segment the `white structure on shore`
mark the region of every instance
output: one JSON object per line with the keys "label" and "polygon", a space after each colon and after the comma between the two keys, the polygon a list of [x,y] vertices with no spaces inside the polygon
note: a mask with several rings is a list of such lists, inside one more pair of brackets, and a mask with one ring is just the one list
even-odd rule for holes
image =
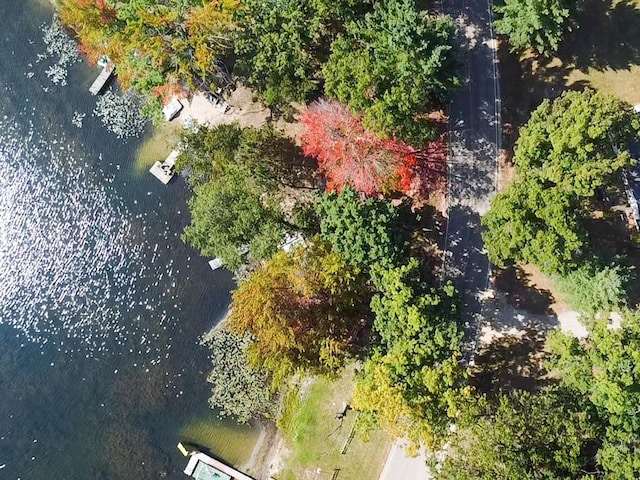
{"label": "white structure on shore", "polygon": [[168,104],[164,106],[162,110],[164,117],[166,121],[170,121],[177,116],[179,112],[183,109],[183,105],[178,98],[174,97]]}

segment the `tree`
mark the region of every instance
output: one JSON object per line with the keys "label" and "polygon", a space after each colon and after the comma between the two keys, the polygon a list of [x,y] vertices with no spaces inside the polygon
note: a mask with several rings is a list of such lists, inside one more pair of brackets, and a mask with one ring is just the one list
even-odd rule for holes
{"label": "tree", "polygon": [[577,266],[579,254],[587,241],[587,236],[581,221],[581,206],[578,198],[558,187],[548,187],[534,179],[515,180],[517,181],[495,197],[491,203],[491,208],[482,219],[484,243],[490,260],[497,266],[502,267],[512,262],[524,261],[534,264],[547,274],[564,273]]}
{"label": "tree", "polygon": [[[365,15],[363,19],[346,23],[346,31],[333,42],[330,56],[323,69],[326,81],[324,90],[328,96],[348,105],[352,110],[363,113],[364,125],[378,135],[399,138],[420,147],[433,131],[424,115],[435,102],[447,101],[449,90],[459,85],[451,40],[455,29],[453,22],[447,17],[433,17],[418,11],[413,0],[392,0],[375,3],[373,12]],[[422,135],[414,135],[417,129]]]}
{"label": "tree", "polygon": [[573,18],[576,12],[576,2],[569,0],[505,0],[504,5],[496,6],[495,10],[498,16],[494,23],[496,32],[508,36],[512,51],[522,50],[526,48],[531,48],[542,54],[548,55],[556,52],[565,32],[570,29]]}
{"label": "tree", "polygon": [[337,190],[349,186],[369,196],[392,191],[401,191],[416,198],[425,198],[431,190],[436,190],[444,183],[446,168],[446,150],[439,148],[441,142],[431,142],[425,151],[418,151],[404,143],[393,139],[381,139],[363,127],[360,117],[350,112],[346,107],[335,101],[320,100],[309,107],[303,114],[301,120],[306,129],[302,137],[303,150],[306,155],[318,158],[320,171],[328,178],[328,191]]}
{"label": "tree", "polygon": [[618,265],[607,266],[600,268],[592,264],[587,264],[563,276],[554,276],[554,284],[559,292],[563,295],[567,303],[575,310],[589,314],[595,314],[599,312],[608,313],[619,308],[626,303],[626,285],[629,279],[629,274],[622,266]]}
{"label": "tree", "polygon": [[147,0],[133,0],[126,2],[118,2],[111,0],[63,0],[60,5],[62,19],[70,28],[74,29],[80,39],[83,51],[94,60],[106,53],[118,67],[118,78],[124,89],[134,87],[147,96],[156,96],[163,91],[160,87],[185,83],[193,89],[221,81],[217,67],[219,59],[231,50],[230,36],[234,26],[232,15],[240,6],[240,0],[216,0],[201,2],[174,0],[159,2]]}
{"label": "tree", "polygon": [[375,263],[394,264],[399,260],[403,247],[397,224],[398,220],[397,209],[388,202],[369,198],[364,199],[351,188],[345,188],[339,193],[324,194],[317,199],[316,211],[320,218],[321,236],[331,244],[333,250],[341,255],[349,263],[360,268],[365,269]]}
{"label": "tree", "polygon": [[449,424],[457,414],[459,404],[470,395],[470,390],[462,385],[464,373],[458,362],[461,333],[456,302],[456,293],[452,285],[448,284],[441,289],[429,288],[418,279],[417,261],[413,260],[406,266],[391,268],[377,264],[373,269],[373,282],[379,293],[372,298],[371,307],[375,315],[375,327],[382,340],[379,350],[366,362],[357,380],[354,396],[354,407],[360,410],[366,422],[381,426],[392,435],[407,438],[416,445],[424,443],[432,447],[445,437]]}
{"label": "tree", "polygon": [[241,263],[241,251],[247,248],[254,259],[268,258],[276,251],[283,238],[285,230],[297,229],[285,217],[281,204],[284,187],[305,188],[312,182],[313,162],[305,160],[298,147],[272,127],[252,128],[243,128],[235,124],[186,131],[183,135],[177,170],[188,174],[189,181],[194,188],[194,197],[188,202],[192,218],[182,237],[185,241],[201,251],[203,255],[220,257],[228,268],[237,269]]}
{"label": "tree", "polygon": [[235,335],[222,328],[215,328],[205,335],[201,343],[210,349],[210,356],[212,363],[212,369],[207,378],[213,389],[209,402],[212,408],[219,409],[221,416],[234,416],[239,423],[246,423],[256,417],[272,417],[274,406],[269,389],[267,376],[264,371],[250,367],[247,356],[247,348],[252,344],[249,335]]}
{"label": "tree", "polygon": [[268,258],[276,251],[284,236],[285,221],[276,198],[265,197],[263,188],[251,176],[247,169],[240,166],[228,168],[224,174],[209,182],[195,187],[193,196],[188,202],[192,222],[185,228],[181,239],[200,251],[204,257],[219,257],[227,268],[235,271],[242,263],[241,253],[246,247],[253,258],[260,259]]}
{"label": "tree", "polygon": [[593,453],[598,445],[596,428],[591,424],[588,412],[583,410],[568,393],[557,390],[546,390],[538,393],[517,392],[507,395],[500,395],[495,410],[490,409],[468,426],[458,426],[458,432],[454,434],[451,451],[446,455],[440,468],[435,468],[437,480],[547,479],[595,479],[590,473],[595,473]]}
{"label": "tree", "polygon": [[318,90],[321,78],[321,66],[326,60],[331,40],[346,18],[356,17],[369,1],[341,0],[337,1],[319,0],[309,0],[302,2],[298,0],[246,0],[244,9],[239,11],[238,20],[241,30],[235,41],[235,51],[239,57],[238,70],[247,75],[249,83],[256,89],[268,107],[281,107],[293,101],[304,103],[314,91]]}
{"label": "tree", "polygon": [[247,348],[251,366],[263,368],[272,373],[273,386],[279,386],[286,377],[298,369],[325,372],[334,370],[342,365],[362,327],[362,301],[368,298],[358,269],[348,264],[324,242],[316,239],[290,253],[279,252],[239,285],[233,296],[231,311],[225,327],[236,334],[249,333],[255,342]]}
{"label": "tree", "polygon": [[522,175],[528,175],[534,170],[539,181],[558,186],[583,198],[591,198],[598,187],[621,184],[620,172],[632,162],[628,147],[629,142],[636,138],[640,129],[640,121],[628,104],[612,96],[588,89],[583,91],[567,91],[553,101],[545,100],[532,114],[526,125],[521,129],[519,138],[516,144],[514,161]]}
{"label": "tree", "polygon": [[597,422],[604,428],[603,442],[597,456],[609,479],[619,480],[640,477],[640,417],[638,413],[640,398],[640,316],[637,312],[624,311],[618,325],[610,324],[608,319],[586,317],[590,336],[584,339],[578,339],[556,331],[549,336],[548,343],[552,354],[548,367],[569,389],[589,400],[595,408],[598,416]]}
{"label": "tree", "polygon": [[299,148],[288,138],[271,126],[241,128],[237,123],[227,125],[223,124],[211,128],[201,127],[195,130],[184,130],[181,141],[181,153],[176,166],[179,171],[187,173],[191,184],[196,185],[210,181],[221,175],[231,166],[239,165],[247,169],[252,178],[267,190],[274,190],[281,187],[306,188],[312,185],[316,164],[313,160],[304,156]]}
{"label": "tree", "polygon": [[620,188],[622,169],[630,165],[632,161],[627,146],[638,130],[640,125],[629,105],[610,96],[587,90],[583,92],[567,92],[552,102],[545,100],[532,115],[528,123],[523,127],[515,149],[516,181],[506,190],[494,198],[491,209],[483,218],[485,244],[491,261],[499,265],[514,261],[532,262],[547,274],[566,273],[577,266],[589,245],[583,221],[591,214],[590,203],[598,188]]}

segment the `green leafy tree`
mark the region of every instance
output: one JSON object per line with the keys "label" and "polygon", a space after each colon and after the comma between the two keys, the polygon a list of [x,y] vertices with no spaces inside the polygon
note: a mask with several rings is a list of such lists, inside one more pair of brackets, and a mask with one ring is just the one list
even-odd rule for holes
{"label": "green leafy tree", "polygon": [[519,138],[516,144],[514,161],[521,176],[536,174],[540,182],[561,187],[568,192],[586,198],[592,197],[598,187],[621,184],[620,171],[632,162],[628,147],[629,142],[636,138],[640,129],[640,121],[628,104],[612,96],[589,89],[582,91],[567,91],[553,101],[545,100],[532,114],[526,125],[521,129]]}
{"label": "green leafy tree", "polygon": [[363,113],[364,125],[379,135],[389,137],[394,136],[421,147],[426,138],[416,138],[415,131],[419,130],[428,135],[434,133],[423,115],[437,102],[445,101],[451,89],[459,85],[451,40],[455,29],[452,20],[446,17],[433,17],[418,11],[413,0],[390,0],[375,3],[374,11],[363,18],[346,24],[346,31],[335,40],[331,47],[332,53],[324,67],[326,94],[348,105],[352,110]]}
{"label": "green leafy tree", "polygon": [[284,236],[285,220],[279,205],[275,198],[265,197],[263,188],[251,176],[247,169],[238,166],[234,168],[230,167],[224,174],[209,182],[195,187],[193,196],[188,202],[192,222],[185,228],[181,239],[200,251],[205,257],[219,257],[227,268],[235,271],[242,263],[242,252],[246,247],[255,259],[269,258],[276,251]]}
{"label": "green leafy tree", "polygon": [[622,266],[616,265],[599,268],[595,265],[587,264],[563,276],[554,276],[554,284],[559,292],[563,295],[568,304],[577,311],[592,314],[600,312],[607,313],[617,309],[626,303],[626,285],[629,279],[629,274]]}
{"label": "green leafy tree", "polygon": [[359,270],[348,264],[324,242],[316,239],[290,253],[279,252],[242,282],[233,294],[231,313],[224,327],[237,334],[250,333],[254,340],[248,351],[250,361],[253,366],[264,368],[272,374],[273,386],[279,386],[285,378],[299,369],[324,372],[335,370],[343,364],[362,325],[362,301],[368,299]]}
{"label": "green leafy tree", "polygon": [[571,24],[576,11],[576,1],[568,0],[505,0],[503,5],[496,6],[495,10],[498,16],[494,23],[496,32],[508,36],[512,51],[522,50],[528,48],[532,48],[541,54],[550,54],[556,51],[566,31],[570,30]]}
{"label": "green leafy tree", "polygon": [[402,250],[401,238],[398,232],[398,213],[396,208],[388,202],[363,197],[351,188],[345,188],[341,192],[325,194],[319,197],[316,206],[316,211],[320,219],[321,236],[331,244],[334,251],[342,255],[346,261],[361,268],[365,268],[377,262],[393,264],[399,260]]}
{"label": "green leafy tree", "polygon": [[461,385],[465,375],[459,364],[459,346],[462,335],[458,325],[459,316],[456,303],[456,292],[450,283],[439,289],[429,288],[419,280],[417,262],[413,260],[406,266],[391,268],[377,264],[373,269],[373,282],[379,293],[372,298],[371,307],[375,315],[375,327],[383,341],[381,347],[365,364],[357,380],[354,395],[354,406],[360,410],[366,423],[381,426],[392,435],[408,438],[417,446],[422,443],[435,447],[444,437],[452,418],[457,417],[459,404],[469,397],[470,389]]}
{"label": "green leafy tree", "polygon": [[277,249],[283,238],[284,231],[297,229],[285,217],[281,205],[284,187],[308,188],[312,181],[314,162],[304,158],[298,147],[272,127],[252,128],[243,128],[235,124],[186,131],[183,135],[177,167],[178,171],[188,174],[189,182],[194,188],[194,196],[189,202],[192,223],[185,229],[183,240],[199,250],[206,256],[220,257],[228,268],[237,269],[241,263],[241,252],[247,247],[253,258],[262,259],[270,257]]}
{"label": "green leafy tree", "polygon": [[597,457],[606,474],[607,479],[620,480],[640,477],[640,418],[638,411],[640,400],[640,316],[637,312],[625,311],[618,325],[611,325],[608,319],[588,318],[589,337],[583,339],[574,338],[558,331],[551,334],[548,341],[552,356],[548,366],[555,376],[560,378],[566,387],[592,402],[598,414],[598,422],[604,429],[603,441]]}
{"label": "green leafy tree", "polygon": [[273,415],[274,405],[269,389],[268,378],[264,371],[252,368],[249,364],[247,356],[247,348],[252,344],[249,335],[235,335],[222,328],[215,328],[205,335],[201,343],[210,349],[210,356],[212,363],[212,369],[207,378],[213,389],[209,402],[212,408],[219,409],[221,416],[234,416],[239,423],[246,423],[257,417],[269,418]]}
{"label": "green leafy tree", "polygon": [[307,188],[312,184],[316,166],[315,161],[304,156],[300,148],[272,126],[252,127],[242,128],[236,123],[226,125],[219,125],[211,128],[201,127],[195,130],[187,130],[182,134],[181,145],[182,153],[178,160],[177,169],[188,174],[190,184],[196,185],[210,181],[225,173],[228,168],[240,165],[261,185],[268,190],[274,190],[280,187]]}
{"label": "green leafy tree", "polygon": [[596,479],[589,472],[596,473],[593,454],[597,447],[597,430],[591,422],[588,414],[566,392],[547,390],[539,393],[517,392],[499,397],[495,411],[489,409],[481,418],[475,418],[471,425],[460,428],[454,436],[450,453],[446,456],[440,469],[434,468],[438,480],[548,479]]}
{"label": "green leafy tree", "polygon": [[598,188],[620,187],[621,170],[633,163],[626,147],[638,130],[639,124],[629,105],[610,96],[587,90],[583,92],[566,92],[553,102],[545,100],[532,115],[530,120],[522,129],[515,149],[516,181],[506,190],[494,198],[491,209],[483,218],[484,231],[483,236],[490,260],[500,266],[513,261],[525,261],[533,263],[547,274],[565,273],[576,267],[589,245],[583,222],[591,213],[589,204]]}
{"label": "green leafy tree", "polygon": [[235,51],[239,56],[239,70],[247,75],[249,83],[256,88],[264,102],[271,107],[281,107],[293,101],[305,102],[313,92],[319,88],[321,65],[326,60],[328,49],[335,31],[342,23],[363,8],[367,2],[358,2],[351,0],[330,1],[326,0],[245,0],[245,9],[239,11],[238,20],[241,30],[235,41]]}
{"label": "green leafy tree", "polygon": [[535,179],[519,179],[506,190],[495,197],[492,201],[490,211],[482,218],[484,243],[489,257],[493,263],[501,267],[515,261],[523,261],[535,264],[544,272],[550,274],[567,271],[576,265],[579,253],[587,241],[587,236],[581,221],[581,207],[578,197],[558,187],[547,188]]}

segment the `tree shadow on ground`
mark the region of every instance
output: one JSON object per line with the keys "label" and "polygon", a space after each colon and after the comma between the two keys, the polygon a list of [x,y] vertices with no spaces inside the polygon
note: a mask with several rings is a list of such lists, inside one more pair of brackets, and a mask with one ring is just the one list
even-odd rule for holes
{"label": "tree shadow on ground", "polygon": [[427,204],[414,211],[409,203],[403,203],[399,210],[401,224],[407,235],[406,239],[410,242],[409,250],[412,257],[419,259],[421,276],[427,283],[434,283],[439,276],[442,265],[442,244],[446,225],[446,221],[441,212],[431,205]]}
{"label": "tree shadow on ground", "polygon": [[578,28],[567,34],[560,46],[558,56],[565,64],[570,63],[582,71],[592,68],[599,70],[610,69],[618,70],[623,69],[628,69],[633,65],[640,65],[640,12],[635,3],[629,0],[622,0],[615,2],[608,0],[586,0],[576,21]]}
{"label": "tree shadow on ground", "polygon": [[550,380],[545,377],[546,373],[543,362],[546,357],[544,350],[545,336],[544,332],[532,328],[525,330],[522,334],[508,335],[498,339],[481,349],[475,357],[475,364],[471,369],[470,384],[483,393],[492,394],[517,390],[536,390],[549,384]]}
{"label": "tree shadow on ground", "polygon": [[549,290],[540,289],[530,285],[530,279],[531,275],[527,273],[519,266],[513,266],[503,269],[498,269],[495,274],[494,286],[500,291],[504,293],[507,303],[515,308],[536,314],[553,314],[550,306],[554,300],[552,294]]}
{"label": "tree shadow on ground", "polygon": [[568,78],[573,68],[558,59],[550,59],[530,54],[521,55],[509,52],[509,45],[505,42],[500,42],[498,53],[500,68],[500,85],[502,102],[503,148],[511,151],[518,135],[518,131],[529,119],[532,112],[546,99],[552,100],[561,95],[566,89],[581,90],[588,86],[588,82],[582,81],[574,82],[567,87]]}

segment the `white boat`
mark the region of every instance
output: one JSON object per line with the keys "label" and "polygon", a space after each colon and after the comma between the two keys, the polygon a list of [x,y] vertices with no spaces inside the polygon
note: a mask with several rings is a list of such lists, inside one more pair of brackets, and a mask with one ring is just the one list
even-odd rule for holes
{"label": "white boat", "polygon": [[178,98],[174,97],[168,104],[164,106],[162,111],[166,121],[170,121],[177,116],[179,112],[183,109],[183,105]]}
{"label": "white boat", "polygon": [[254,480],[253,478],[218,460],[204,453],[197,450],[188,451],[180,442],[177,447],[183,454],[189,458],[188,463],[183,472],[196,480]]}

